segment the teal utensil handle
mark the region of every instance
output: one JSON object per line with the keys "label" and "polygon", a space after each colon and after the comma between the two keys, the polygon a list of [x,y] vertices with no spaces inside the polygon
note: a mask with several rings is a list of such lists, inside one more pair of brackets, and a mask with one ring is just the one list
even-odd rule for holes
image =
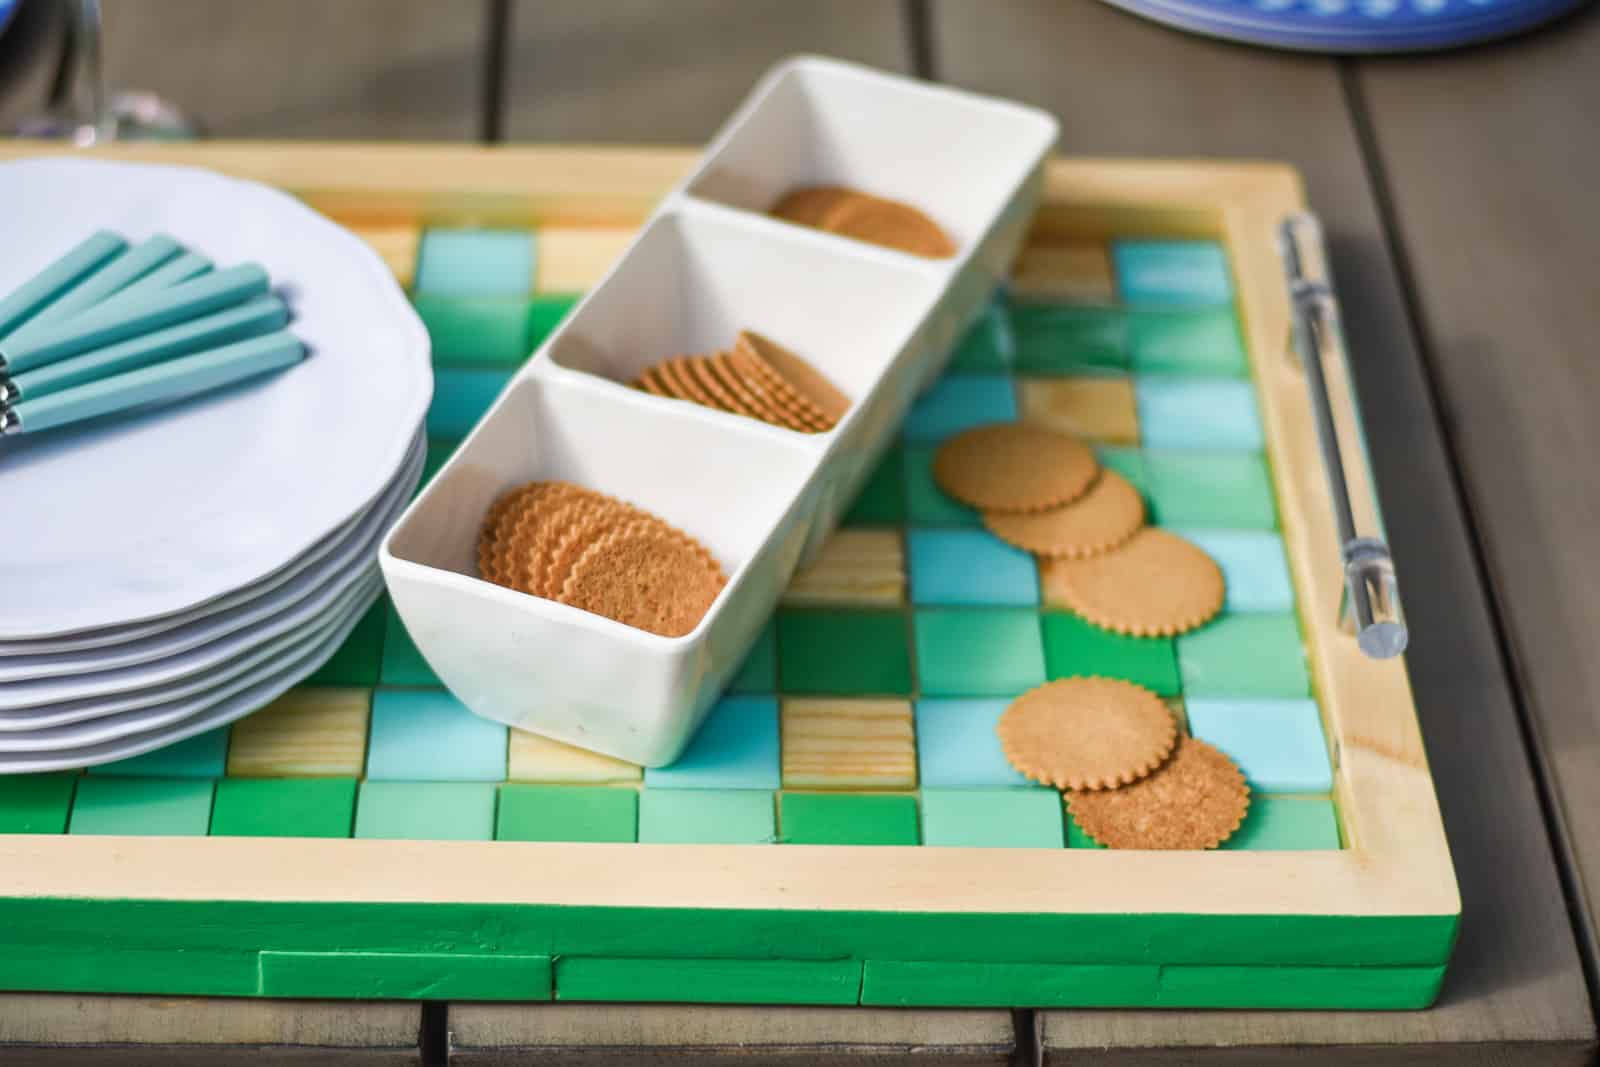
{"label": "teal utensil handle", "polygon": [[67,317],[101,302],[179,254],[183,250],[175,240],[164,235],[157,235],[119,253],[59,296],[11,334],[10,340],[14,343],[34,334],[50,324],[62,321]]}
{"label": "teal utensil handle", "polygon": [[7,393],[0,396],[0,403],[27,401],[163,361],[243,340],[283,328],[289,320],[289,309],[278,296],[267,294],[235,307],[30,370],[12,377]]}
{"label": "teal utensil handle", "polygon": [[0,340],[0,369],[12,375],[222,309],[268,292],[268,276],[260,266],[249,264],[226,269],[165,289],[137,301],[114,299],[24,338]]}
{"label": "teal utensil handle", "polygon": [[196,253],[186,251],[142,277],[96,306],[102,308],[144,299],[154,293],[180,283],[194,279],[211,271],[213,267],[212,261]]}
{"label": "teal utensil handle", "polygon": [[64,292],[127,246],[121,237],[107,231],[99,231],[83,241],[0,301],[0,338],[6,337]]}
{"label": "teal utensil handle", "polygon": [[15,405],[7,414],[9,426],[0,426],[0,431],[30,433],[157,402],[168,402],[204,393],[294,364],[305,356],[304,344],[286,329],[273,333],[124,373]]}

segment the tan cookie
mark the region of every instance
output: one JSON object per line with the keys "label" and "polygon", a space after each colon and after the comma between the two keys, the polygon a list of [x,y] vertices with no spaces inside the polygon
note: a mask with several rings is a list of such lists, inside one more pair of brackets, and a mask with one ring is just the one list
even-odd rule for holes
{"label": "tan cookie", "polygon": [[1184,737],[1166,763],[1144,779],[1122,788],[1096,791],[1078,791],[1068,794],[1068,810],[1081,828],[1097,842],[1110,848],[1143,849],[1212,849],[1226,841],[1241,826],[1249,807],[1250,793],[1244,777],[1231,759],[1205,741]]}
{"label": "tan cookie", "polygon": [[589,547],[617,529],[636,526],[649,527],[648,517],[628,506],[613,501],[616,506],[603,513],[589,515],[563,529],[552,542],[543,556],[531,590],[536,595],[550,599],[557,599],[573,566]]}
{"label": "tan cookie", "polygon": [[753,417],[735,394],[714,372],[712,365],[715,357],[707,356],[693,356],[686,359],[684,366],[705,392],[713,398],[716,407],[724,411]]}
{"label": "tan cookie", "polygon": [[671,394],[667,392],[660,381],[655,368],[651,367],[646,369],[637,377],[629,383],[632,387],[655,395],[670,398]]}
{"label": "tan cookie", "polygon": [[1137,636],[1169,636],[1194,630],[1220,613],[1225,599],[1225,582],[1220,568],[1201,548],[1163,529],[1144,527],[1122,545],[1099,555],[1078,559],[1053,559],[1040,571],[1050,599],[1056,599],[1093,624],[1115,632]]}
{"label": "tan cookie", "polygon": [[1114,788],[1143,778],[1168,758],[1177,740],[1177,727],[1171,711],[1156,693],[1130,682],[1098,677],[1075,677],[1048,682],[1018,697],[1001,716],[995,728],[1007,760],[1018,772],[1035,781],[1064,790],[1094,790]]}
{"label": "tan cookie", "polygon": [[823,432],[832,428],[833,422],[812,402],[803,396],[772,367],[751,351],[736,344],[727,354],[728,364],[752,390],[758,390],[782,416],[791,427],[809,432]]}
{"label": "tan cookie", "polygon": [[839,203],[860,195],[847,188],[838,186],[808,186],[794,189],[785,194],[768,212],[772,215],[798,224],[819,228],[827,214]]}
{"label": "tan cookie", "polygon": [[504,493],[492,503],[481,526],[478,547],[479,572],[482,577],[497,584],[506,584],[504,556],[517,528],[544,498],[566,494],[578,488],[567,483],[552,481],[535,481],[514,488]]}
{"label": "tan cookie", "polygon": [[558,598],[561,602],[663,636],[675,637],[692,632],[726,583],[716,563],[707,564],[705,551],[687,537],[631,525],[612,532],[589,547],[573,567]]}
{"label": "tan cookie", "polygon": [[1078,500],[1060,507],[1032,513],[987,511],[983,517],[987,528],[1004,541],[1041,556],[1078,558],[1098,554],[1125,542],[1142,527],[1145,517],[1144,503],[1138,491],[1122,476],[1110,470],[1102,470],[1095,482]]}
{"label": "tan cookie", "polygon": [[850,399],[806,360],[774,341],[752,331],[740,331],[735,345],[770,367],[800,395],[806,398],[828,419],[830,424],[835,423],[846,414],[850,406]]}
{"label": "tan cookie", "polygon": [[927,258],[948,258],[956,253],[956,245],[939,225],[923,212],[907,204],[884,198],[858,194],[837,201],[822,218],[821,226],[826,230],[855,239]]}
{"label": "tan cookie", "polygon": [[771,402],[762,390],[753,387],[732,365],[726,353],[719,353],[710,361],[710,368],[736,397],[750,416],[769,424],[793,429],[793,420]]}
{"label": "tan cookie", "polygon": [[587,545],[613,526],[627,519],[631,510],[626,504],[598,494],[596,498],[563,502],[541,525],[536,539],[518,543],[513,552],[513,576],[525,593],[548,598],[554,595],[550,575],[572,540]]}
{"label": "tan cookie", "polygon": [[1018,423],[998,423],[971,428],[946,441],[936,452],[933,475],[940,488],[955,499],[980,509],[1013,512],[1035,512],[1066,505],[1084,495],[1100,469],[1092,450],[1072,437],[1055,431]]}
{"label": "tan cookie", "polygon": [[598,508],[607,498],[585,488],[564,482],[551,484],[545,492],[528,501],[517,516],[512,528],[505,533],[496,548],[496,568],[500,583],[524,592],[530,592],[533,584],[532,561],[543,551],[552,531],[569,523],[576,508]]}
{"label": "tan cookie", "polygon": [[721,410],[712,398],[691,375],[687,363],[687,357],[676,357],[665,361],[659,365],[664,380],[674,391],[678,397],[711,408]]}

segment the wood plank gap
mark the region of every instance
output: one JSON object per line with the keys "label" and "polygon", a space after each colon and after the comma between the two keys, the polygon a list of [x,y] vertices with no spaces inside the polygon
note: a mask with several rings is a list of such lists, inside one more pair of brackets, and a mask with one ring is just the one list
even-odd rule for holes
{"label": "wood plank gap", "polygon": [[1586,907],[1570,827],[1557,791],[1545,739],[1530,706],[1526,667],[1511,630],[1503,585],[1496,576],[1484,542],[1482,510],[1464,474],[1458,427],[1446,404],[1433,336],[1424,313],[1410,251],[1405,241],[1367,97],[1361,83],[1361,63],[1343,56],[1336,61],[1339,81],[1360,153],[1360,160],[1380,222],[1383,240],[1394,267],[1408,331],[1421,363],[1426,400],[1442,437],[1451,492],[1465,518],[1464,535],[1477,582],[1484,588],[1493,643],[1510,684],[1510,700],[1534,781],[1536,797],[1555,859],[1558,882],[1575,939],[1593,1016],[1600,1021],[1600,943]]}
{"label": "wood plank gap", "polygon": [[419,1038],[419,1058],[421,1067],[447,1067],[451,1049],[448,1015],[449,1003],[438,1001],[427,1001],[422,1004]]}
{"label": "wood plank gap", "polygon": [[927,0],[903,0],[903,18],[907,41],[907,53],[911,71],[916,77],[931,81],[938,80],[936,69],[934,31]]}
{"label": "wood plank gap", "polygon": [[1042,1035],[1042,1020],[1039,1013],[1030,1009],[1013,1009],[1011,1013],[1014,1032],[1014,1049],[1011,1062],[1014,1067],[1041,1067],[1043,1062]]}
{"label": "wood plank gap", "polygon": [[486,7],[481,122],[480,139],[483,143],[494,144],[504,141],[505,102],[507,89],[507,58],[510,34],[510,0],[487,0]]}

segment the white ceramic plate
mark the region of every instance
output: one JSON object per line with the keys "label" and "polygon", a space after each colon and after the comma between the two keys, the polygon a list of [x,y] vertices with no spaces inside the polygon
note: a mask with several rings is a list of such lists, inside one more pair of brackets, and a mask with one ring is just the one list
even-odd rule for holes
{"label": "white ceramic plate", "polygon": [[109,228],[134,241],[162,231],[223,266],[252,261],[262,264],[293,311],[292,329],[311,349],[307,360],[279,374],[145,414],[107,420],[83,429],[18,438],[0,445],[0,498],[9,503],[0,533],[0,641],[31,640],[156,619],[217,599],[278,571],[365,507],[396,476],[432,394],[428,336],[387,267],[368,245],[284,193],[196,169],[46,158],[0,165],[0,291],[10,290],[95,228]]}
{"label": "white ceramic plate", "polygon": [[261,708],[310,675],[329,659],[382,591],[382,581],[373,584],[368,594],[357,601],[344,620],[321,645],[308,652],[298,661],[285,663],[281,672],[182,720],[158,729],[125,737],[106,743],[52,753],[24,753],[0,755],[0,773],[35,773],[84,767],[130,757],[163,747],[232,722]]}
{"label": "white ceramic plate", "polygon": [[[425,454],[425,439],[419,435],[407,463],[398,477],[350,529],[345,539],[316,564],[299,573],[295,578],[241,604],[213,613],[200,615],[192,621],[168,631],[120,644],[67,653],[0,658],[0,685],[88,674],[157,661],[207,644],[228,635],[249,633],[249,629],[285,612],[346,571],[359,556],[374,560],[377,541],[395,518],[417,484]],[[0,721],[0,732],[7,728]]]}

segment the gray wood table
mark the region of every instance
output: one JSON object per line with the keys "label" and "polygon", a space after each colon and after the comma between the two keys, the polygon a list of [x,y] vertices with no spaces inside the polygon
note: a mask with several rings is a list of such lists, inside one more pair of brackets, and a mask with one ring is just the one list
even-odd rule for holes
{"label": "gray wood table", "polygon": [[[1059,115],[1068,154],[1285,159],[1299,167],[1330,234],[1372,456],[1416,637],[1408,658],[1463,893],[1462,938],[1438,1008],[1425,1013],[955,1012],[761,1008],[262,1003],[103,997],[0,997],[0,1062],[204,1062],[256,1053],[266,1062],[559,1063],[712,1062],[873,1063],[914,1050],[931,1062],[1092,1064],[1297,1063],[1579,1064],[1595,1058],[1591,984],[1600,842],[1600,659],[1587,647],[1600,631],[1600,470],[1600,363],[1591,350],[1600,330],[1600,212],[1590,196],[1600,164],[1600,15],[1589,13],[1524,39],[1441,57],[1335,60],[1260,51],[1183,36],[1086,0],[777,3],[744,0],[513,2],[167,0],[108,12],[108,66],[119,85],[159,90],[195,111],[216,136],[701,142],[764,68],[794,51],[826,52],[1033,102]],[[0,119],[24,109],[16,98],[0,101]]]}

